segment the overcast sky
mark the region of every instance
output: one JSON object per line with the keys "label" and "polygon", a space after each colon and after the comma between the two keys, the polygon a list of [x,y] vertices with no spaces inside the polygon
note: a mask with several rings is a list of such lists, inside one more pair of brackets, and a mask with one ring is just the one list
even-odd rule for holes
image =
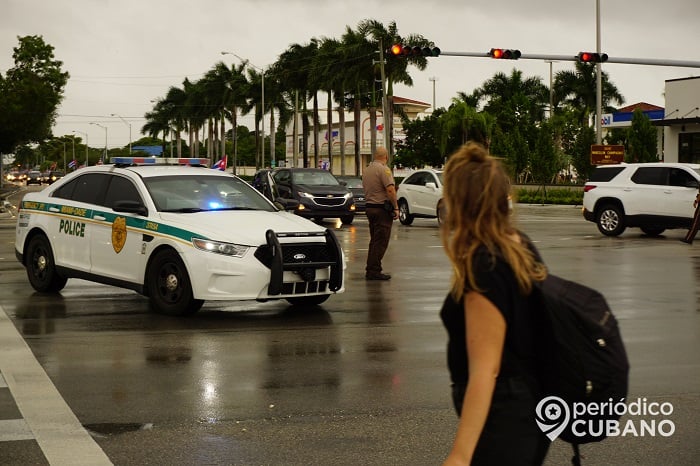
{"label": "overcast sky", "polygon": [[[129,138],[129,126],[112,114],[118,114],[131,124],[133,140],[139,139],[144,113],[152,109],[152,100],[163,97],[171,85],[180,87],[185,77],[196,81],[218,61],[234,62],[233,55],[221,56],[221,51],[233,52],[261,68],[272,64],[291,43],[307,44],[311,38],[341,37],[347,25],[354,29],[361,20],[396,21],[400,35],[421,34],[446,52],[485,52],[494,47],[521,49],[522,54],[573,55],[596,48],[596,0],[383,0],[49,0],[0,0],[0,74],[13,66],[12,49],[18,45],[17,36],[38,35],[55,48],[55,57],[71,75],[53,134],[58,135],[88,133],[91,148],[104,146],[105,130],[89,122],[107,126],[108,147],[126,146]],[[700,61],[700,0],[600,0],[601,49],[611,57]],[[445,56],[430,58],[427,70],[420,72],[411,66],[414,87],[396,86],[394,94],[432,104],[434,84],[437,107],[446,107],[459,91],[470,93],[499,71],[509,74],[515,66],[527,77],[540,76],[548,86],[550,65],[541,60],[508,60]],[[628,103],[646,102],[664,107],[664,80],[700,75],[699,68],[689,68],[608,63],[603,67]],[[574,68],[573,62],[563,61],[552,64],[553,72]],[[251,119],[242,122],[252,128]]]}

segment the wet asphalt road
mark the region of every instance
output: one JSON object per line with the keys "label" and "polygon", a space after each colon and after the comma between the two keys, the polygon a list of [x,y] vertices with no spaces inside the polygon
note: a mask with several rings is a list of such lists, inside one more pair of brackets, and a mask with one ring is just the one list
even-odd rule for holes
{"label": "wet asphalt road", "polygon": [[[0,303],[67,404],[114,465],[150,464],[305,465],[315,464],[439,465],[449,450],[457,420],[451,408],[445,359],[445,335],[438,314],[451,275],[434,220],[416,220],[411,228],[396,223],[384,268],[394,276],[390,282],[365,282],[363,270],[368,240],[367,220],[359,216],[351,227],[328,223],[335,230],[348,258],[346,292],[313,309],[295,309],[282,302],[207,303],[199,313],[186,319],[149,314],[146,300],[133,292],[72,279],[59,297],[34,294],[13,254],[14,220],[0,219]],[[606,238],[580,216],[580,208],[559,206],[515,206],[519,226],[532,237],[553,272],[602,290],[619,320],[631,362],[630,397],[673,403],[675,431],[671,437],[626,435],[584,448],[585,464],[700,465],[700,304],[700,242],[691,247],[679,242],[683,231],[672,231],[660,238],[648,238],[631,229],[619,238]],[[0,442],[0,464],[48,464],[34,440]],[[569,445],[554,441],[546,465],[569,464]],[[8,409],[11,403],[0,396],[0,420]]]}

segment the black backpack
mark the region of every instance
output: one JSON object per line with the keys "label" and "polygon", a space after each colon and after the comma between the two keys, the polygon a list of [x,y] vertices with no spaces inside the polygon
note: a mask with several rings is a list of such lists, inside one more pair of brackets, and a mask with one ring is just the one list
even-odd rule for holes
{"label": "black backpack", "polygon": [[[580,465],[579,444],[601,441],[606,437],[605,421],[620,419],[613,405],[625,401],[628,389],[629,364],[617,321],[602,294],[584,285],[549,274],[543,282],[535,282],[534,294],[542,311],[539,315],[541,352],[542,374],[541,380],[543,397],[537,409],[537,423],[551,440],[557,437],[573,445],[575,454],[572,462]],[[574,403],[583,403],[587,406],[594,404],[600,408],[595,414],[578,412],[574,420]],[[563,427],[554,423],[558,413],[564,416],[567,407],[561,405],[561,399],[568,405],[568,422]]]}

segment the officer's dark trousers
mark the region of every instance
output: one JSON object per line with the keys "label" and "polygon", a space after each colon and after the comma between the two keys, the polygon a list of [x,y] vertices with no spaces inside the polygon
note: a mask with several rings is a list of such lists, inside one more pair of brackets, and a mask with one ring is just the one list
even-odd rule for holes
{"label": "officer's dark trousers", "polygon": [[393,221],[392,216],[385,210],[381,207],[371,207],[367,206],[366,214],[369,224],[370,240],[366,268],[366,275],[376,275],[382,273],[382,260],[388,247]]}
{"label": "officer's dark trousers", "polygon": [[[521,377],[514,377],[503,380],[499,379],[496,385],[489,413],[483,430],[476,447],[472,461],[472,466],[496,466],[541,465],[544,461],[550,444],[549,440],[537,426],[535,409],[538,402],[529,385]],[[460,415],[466,387],[456,384],[453,388],[453,399],[457,413]]]}

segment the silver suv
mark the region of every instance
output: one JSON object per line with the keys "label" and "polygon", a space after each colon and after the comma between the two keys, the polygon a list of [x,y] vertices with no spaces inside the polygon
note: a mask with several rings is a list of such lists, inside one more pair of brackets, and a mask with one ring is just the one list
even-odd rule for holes
{"label": "silver suv", "polygon": [[622,234],[627,227],[638,227],[648,236],[659,236],[665,229],[690,228],[694,212],[693,204],[700,185],[700,165],[681,163],[632,163],[600,166],[594,170],[588,182],[584,185],[583,208],[583,215],[586,220],[596,223],[600,232],[607,236],[616,236]]}

